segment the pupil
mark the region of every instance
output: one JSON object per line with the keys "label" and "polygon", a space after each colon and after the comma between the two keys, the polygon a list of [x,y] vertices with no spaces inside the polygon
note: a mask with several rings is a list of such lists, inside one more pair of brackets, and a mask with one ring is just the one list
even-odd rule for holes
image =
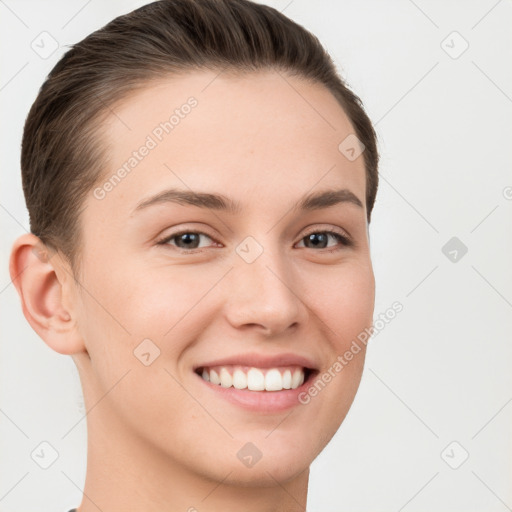
{"label": "pupil", "polygon": [[327,240],[327,236],[325,234],[321,233],[314,233],[312,234],[307,236],[306,239],[313,244],[314,247],[319,247],[317,246],[322,245],[322,249],[326,247]]}

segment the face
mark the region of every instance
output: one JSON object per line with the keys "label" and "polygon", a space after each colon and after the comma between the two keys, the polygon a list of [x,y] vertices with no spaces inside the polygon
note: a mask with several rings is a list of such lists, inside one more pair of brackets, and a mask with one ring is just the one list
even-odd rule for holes
{"label": "face", "polygon": [[[354,131],[344,112],[326,88],[272,72],[260,72],[240,77],[201,71],[149,85],[116,105],[100,131],[111,161],[102,178],[88,196],[82,215],[83,236],[82,291],[77,293],[76,316],[85,351],[79,367],[86,397],[92,404],[104,397],[88,416],[90,433],[92,423],[115,426],[115,442],[151,448],[170,464],[213,479],[250,484],[289,479],[306,469],[339,428],[355,397],[364,365],[365,345],[341,371],[332,369],[362,331],[371,325],[374,305],[374,278],[369,251],[363,156],[348,160],[337,146]],[[307,392],[326,372],[331,374],[313,395]]]}

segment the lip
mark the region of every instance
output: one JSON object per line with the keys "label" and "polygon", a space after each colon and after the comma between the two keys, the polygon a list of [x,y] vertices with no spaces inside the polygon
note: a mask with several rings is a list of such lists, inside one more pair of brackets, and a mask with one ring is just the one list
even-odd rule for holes
{"label": "lip", "polygon": [[[294,354],[287,353],[271,356],[252,353],[253,354],[242,354],[203,363],[194,367],[194,373],[201,382],[206,392],[223,399],[232,404],[246,410],[260,413],[278,413],[299,406],[303,406],[299,400],[299,395],[310,387],[312,381],[318,373],[318,366],[308,358]],[[227,388],[207,382],[198,374],[196,370],[206,367],[223,366],[236,365],[260,368],[270,368],[288,366],[301,366],[307,369],[307,377],[303,384],[295,389],[284,389],[280,391],[263,391],[239,390],[233,387]]]}
{"label": "lip", "polygon": [[318,368],[316,364],[308,358],[300,355],[289,353],[285,353],[272,356],[254,353],[246,353],[206,362],[197,365],[193,367],[194,372],[200,368],[209,367],[235,365],[245,366],[259,368],[270,368],[286,366],[301,366],[311,370],[317,370]]}

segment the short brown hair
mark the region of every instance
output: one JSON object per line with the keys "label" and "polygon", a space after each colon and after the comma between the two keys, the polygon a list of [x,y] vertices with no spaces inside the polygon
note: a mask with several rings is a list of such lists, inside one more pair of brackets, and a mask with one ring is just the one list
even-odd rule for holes
{"label": "short brown hair", "polygon": [[356,135],[365,147],[367,219],[369,223],[378,187],[378,155],[375,132],[359,98],[350,90],[338,74],[331,58],[314,35],[273,8],[246,0],[161,0],[146,5],[115,19],[70,48],[57,63],[43,83],[26,119],[22,141],[21,162],[23,189],[30,219],[31,232],[37,236],[52,250],[60,250],[68,259],[74,271],[78,268],[80,240],[80,215],[87,195],[101,177],[106,163],[106,148],[102,147],[97,128],[113,104],[150,81],[171,74],[204,69],[218,71],[226,69],[240,73],[264,69],[279,70],[326,86],[342,107],[350,120]]}

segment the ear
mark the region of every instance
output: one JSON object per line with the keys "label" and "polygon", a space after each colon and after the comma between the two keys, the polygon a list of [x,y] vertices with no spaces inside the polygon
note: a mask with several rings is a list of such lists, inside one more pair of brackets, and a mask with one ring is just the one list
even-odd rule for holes
{"label": "ear", "polygon": [[56,252],[45,246],[39,238],[31,233],[20,236],[14,243],[11,252],[9,268],[11,279],[20,297],[24,315],[34,330],[45,342],[49,347],[59,353],[68,355],[86,351],[85,345],[78,329],[76,308],[76,285],[69,264]]}

